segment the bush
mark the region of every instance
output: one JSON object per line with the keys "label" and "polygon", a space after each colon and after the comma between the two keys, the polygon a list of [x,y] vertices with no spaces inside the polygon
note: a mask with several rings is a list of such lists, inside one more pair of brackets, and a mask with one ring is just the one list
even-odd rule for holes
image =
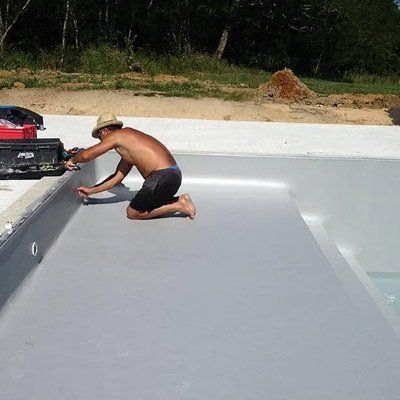
{"label": "bush", "polygon": [[5,69],[13,69],[24,68],[28,69],[35,70],[39,68],[36,57],[33,54],[17,51],[10,50],[4,54],[0,59],[0,68]]}
{"label": "bush", "polygon": [[79,72],[97,74],[116,74],[128,71],[127,70],[126,56],[125,52],[117,49],[108,44],[103,44],[97,47],[93,46],[89,47],[82,52],[78,68]]}
{"label": "bush", "polygon": [[131,55],[142,67],[145,72],[152,76],[160,74],[179,75],[189,74],[193,72],[212,72],[223,73],[231,70],[233,67],[229,65],[226,61],[219,61],[208,55],[204,55],[197,53],[188,53],[181,55],[172,55],[168,54],[162,55],[158,55],[141,52],[136,52]]}
{"label": "bush", "polygon": [[[45,51],[41,50],[35,53],[25,52],[20,52],[9,50],[0,58],[0,68],[5,69],[15,69],[24,68],[35,71],[40,69],[55,70],[60,68],[61,54],[61,50],[58,46],[57,48]],[[61,69],[67,72],[75,72],[78,67],[80,59],[80,50],[73,48],[68,48],[65,53],[64,60],[64,64]]]}

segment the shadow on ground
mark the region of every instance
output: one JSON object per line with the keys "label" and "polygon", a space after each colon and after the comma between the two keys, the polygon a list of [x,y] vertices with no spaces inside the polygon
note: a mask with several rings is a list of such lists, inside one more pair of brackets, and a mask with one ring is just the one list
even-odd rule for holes
{"label": "shadow on ground", "polygon": [[[122,184],[113,188],[107,192],[113,194],[113,197],[99,198],[95,198],[91,197],[87,198],[84,204],[87,205],[94,205],[115,204],[125,202],[129,202],[135,197],[138,192],[137,190],[135,191],[130,190],[130,188]],[[158,218],[158,219],[169,218],[187,218],[187,214],[177,213],[168,213]]]}
{"label": "shadow on ground", "polygon": [[92,205],[109,204],[114,204],[129,201],[129,202],[134,198],[138,191],[133,191],[128,187],[122,184],[111,189],[107,193],[113,194],[113,197],[99,198],[95,198],[91,197],[87,198],[86,204]]}

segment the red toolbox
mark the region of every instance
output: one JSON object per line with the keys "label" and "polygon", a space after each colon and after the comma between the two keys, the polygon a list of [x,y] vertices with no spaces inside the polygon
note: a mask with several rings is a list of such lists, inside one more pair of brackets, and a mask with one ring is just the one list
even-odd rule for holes
{"label": "red toolbox", "polygon": [[37,137],[37,129],[36,125],[23,125],[23,127],[19,128],[8,128],[4,126],[0,125],[0,140],[3,139],[36,139]]}

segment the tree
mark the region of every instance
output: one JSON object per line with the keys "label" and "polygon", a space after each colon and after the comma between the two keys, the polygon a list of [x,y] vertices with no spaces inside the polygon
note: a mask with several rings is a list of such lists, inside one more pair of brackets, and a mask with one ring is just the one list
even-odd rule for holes
{"label": "tree", "polygon": [[230,33],[233,25],[234,25],[238,17],[239,12],[241,3],[241,0],[231,0],[225,6],[223,5],[222,11],[225,15],[225,23],[223,31],[216,50],[214,53],[214,58],[221,60],[228,42]]}
{"label": "tree", "polygon": [[[56,67],[63,63],[65,68],[71,71],[81,64],[80,50],[90,47],[93,54],[106,42],[114,50],[130,48],[133,60],[138,49],[157,55],[197,52],[212,55],[217,59],[224,58],[230,62],[273,71],[285,67],[290,67],[297,73],[305,75],[316,75],[327,78],[342,77],[350,72],[385,74],[397,74],[400,69],[400,0],[181,0],[18,0],[0,0],[0,50],[4,50],[6,41],[9,55],[15,50],[27,53],[28,57],[9,57],[18,65],[26,60],[45,59],[48,65]],[[6,51],[0,61],[5,60]],[[24,29],[15,29],[17,25]]]}
{"label": "tree", "polygon": [[22,13],[25,11],[31,1],[32,0],[25,0],[21,4],[17,1],[13,1],[10,6],[10,0],[5,0],[0,2],[0,53],[3,53],[5,41],[10,31],[13,27]]}
{"label": "tree", "polygon": [[70,0],[67,0],[66,3],[66,7],[65,16],[63,24],[62,38],[61,51],[61,59],[60,61],[61,67],[64,63],[64,56],[65,52],[66,40],[67,26],[70,13]]}

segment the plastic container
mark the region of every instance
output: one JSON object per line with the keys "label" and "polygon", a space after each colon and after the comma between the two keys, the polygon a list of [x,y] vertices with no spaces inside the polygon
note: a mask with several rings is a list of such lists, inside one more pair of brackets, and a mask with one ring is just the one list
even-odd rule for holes
{"label": "plastic container", "polygon": [[35,125],[24,125],[23,127],[11,128],[8,127],[4,125],[0,125],[0,140],[19,139],[36,139],[37,137],[37,129]]}

